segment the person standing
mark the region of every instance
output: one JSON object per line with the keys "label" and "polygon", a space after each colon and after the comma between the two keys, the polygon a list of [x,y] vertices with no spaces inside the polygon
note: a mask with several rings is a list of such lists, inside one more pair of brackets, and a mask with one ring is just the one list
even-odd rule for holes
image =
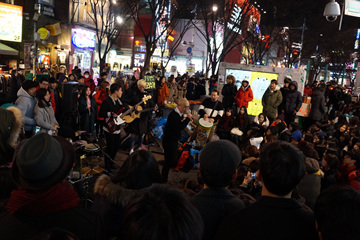
{"label": "person standing", "polygon": [[236,101],[237,103],[237,107],[240,108],[244,106],[247,108],[248,108],[248,103],[253,100],[253,93],[251,88],[249,84],[248,78],[245,78],[242,82],[242,84],[235,96]]}
{"label": "person standing", "polygon": [[325,114],[325,101],[324,90],[326,90],[322,87],[317,87],[311,96],[311,108],[309,116],[309,118],[312,122],[307,126],[309,126],[317,121],[320,121],[323,117],[324,112]]}
{"label": "person standing", "polygon": [[233,106],[234,101],[235,103],[235,96],[237,92],[237,88],[235,84],[236,81],[234,76],[232,75],[228,75],[226,79],[227,84],[226,84],[223,86],[221,94],[223,95],[223,100],[222,100],[224,108],[226,109],[234,107]]}
{"label": "person standing", "polygon": [[285,109],[286,97],[290,90],[289,88],[289,84],[292,82],[291,78],[292,77],[287,75],[284,79],[284,85],[280,90],[282,94],[283,99],[281,104],[279,105],[278,110],[278,114],[280,115],[285,114]]}
{"label": "person standing", "polygon": [[280,89],[277,84],[277,80],[273,79],[270,84],[270,85],[265,92],[262,98],[263,112],[268,118],[270,124],[274,121],[277,115],[278,107],[281,103],[283,99]]}
{"label": "person standing", "polygon": [[169,100],[169,89],[166,83],[166,79],[165,77],[161,77],[160,83],[157,90],[158,95],[157,96],[157,102],[158,106],[161,106],[165,104],[165,102],[168,102]]}
{"label": "person standing", "polygon": [[91,94],[91,88],[87,85],[82,92],[80,97],[78,101],[79,103],[80,124],[81,124],[80,128],[90,134],[94,133],[94,129],[95,119],[97,115],[97,109],[96,102],[92,95]]}
{"label": "person standing", "polygon": [[97,106],[97,111],[96,130],[96,134],[99,135],[103,135],[103,131],[102,127],[104,119],[105,118],[99,117],[99,113],[101,106],[103,102],[109,95],[109,88],[110,84],[107,82],[105,81],[101,83],[99,90],[98,89],[94,95],[94,98],[96,102]]}
{"label": "person standing", "polygon": [[10,86],[8,94],[7,101],[11,103],[15,102],[17,98],[17,93],[21,86],[21,81],[19,77],[18,79],[18,75],[17,70],[12,70],[11,75],[11,77],[9,81],[9,86]]}
{"label": "person standing", "polygon": [[177,163],[177,155],[178,141],[181,136],[181,131],[187,126],[190,121],[192,117],[191,113],[188,113],[190,106],[189,101],[185,98],[179,100],[179,104],[169,115],[165,127],[164,134],[162,142],[163,143],[165,162],[162,171],[162,178],[163,182],[168,182],[168,175],[170,168],[175,167]]}
{"label": "person standing", "polygon": [[59,127],[59,125],[55,117],[55,115],[52,108],[50,100],[50,95],[48,91],[46,89],[40,88],[36,93],[37,103],[34,109],[34,116],[36,123],[40,128],[40,132],[51,133],[56,133]]}
{"label": "person standing", "polygon": [[25,133],[25,137],[29,138],[34,134],[36,125],[36,122],[34,118],[34,110],[36,103],[35,95],[38,84],[36,81],[27,80],[23,82],[23,83],[17,94],[18,98],[15,102],[15,104],[20,110],[22,114]]}
{"label": "person standing", "polygon": [[178,89],[176,81],[174,77],[170,77],[170,80],[169,78],[167,85],[168,83],[169,93],[169,102],[174,103],[177,101]]}
{"label": "person standing", "polygon": [[[105,119],[109,117],[117,117],[117,113],[118,113],[120,109],[124,107],[127,108],[127,106],[123,104],[121,100],[122,94],[121,86],[115,83],[110,86],[110,96],[105,99],[102,103],[99,112],[99,117]],[[120,130],[120,126],[115,127],[114,131],[111,131],[105,124],[103,127],[105,134],[107,146],[106,148],[106,152],[108,156],[105,156],[105,166],[108,171],[111,172],[111,168],[113,168],[113,161],[115,157],[121,142]]]}
{"label": "person standing", "polygon": [[302,104],[302,98],[301,93],[297,90],[298,88],[298,84],[296,81],[292,81],[289,86],[290,88],[290,90],[286,96],[285,109],[285,122],[289,125],[294,121],[296,117],[296,113],[299,111]]}
{"label": "person standing", "polygon": [[[134,119],[128,126],[126,129],[127,132],[131,134],[130,137],[130,155],[134,150],[136,138],[138,138],[137,147],[139,149],[141,149],[143,141],[144,136],[148,131],[148,123],[151,116],[151,112],[150,111],[153,106],[153,102],[150,98],[150,100],[144,102],[140,104],[143,110],[147,110],[146,112],[142,112],[139,118]],[[123,101],[130,106],[134,106],[143,100],[146,94],[145,90],[146,84],[145,80],[142,79],[137,82],[137,86],[133,88],[128,89],[126,93],[123,98]]]}
{"label": "person standing", "polygon": [[84,74],[84,81],[85,85],[89,86],[91,91],[91,93],[92,95],[95,90],[95,84],[94,80],[93,80],[91,75],[90,75],[89,71],[85,71]]}

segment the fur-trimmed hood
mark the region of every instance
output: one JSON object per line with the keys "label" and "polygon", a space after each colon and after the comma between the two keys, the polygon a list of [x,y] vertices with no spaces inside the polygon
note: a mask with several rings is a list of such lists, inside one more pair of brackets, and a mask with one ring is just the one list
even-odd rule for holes
{"label": "fur-trimmed hood", "polygon": [[94,194],[96,194],[103,197],[110,202],[119,205],[126,206],[134,196],[135,196],[142,190],[136,190],[128,189],[118,184],[112,182],[109,176],[108,176],[104,174],[99,177],[96,182],[94,188]]}
{"label": "fur-trimmed hood", "polygon": [[9,145],[15,148],[22,126],[23,126],[22,121],[23,118],[20,109],[14,106],[11,106],[6,109],[12,112],[13,112],[15,119],[11,133],[11,134],[8,140]]}

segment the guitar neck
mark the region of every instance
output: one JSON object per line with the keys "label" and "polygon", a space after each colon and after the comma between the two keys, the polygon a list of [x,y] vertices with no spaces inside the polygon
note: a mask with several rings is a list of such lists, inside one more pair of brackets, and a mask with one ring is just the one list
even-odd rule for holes
{"label": "guitar neck", "polygon": [[134,106],[130,108],[121,115],[125,115],[124,116],[128,114],[132,111],[134,110],[132,109],[134,109],[142,103],[145,101],[143,100],[141,101]]}

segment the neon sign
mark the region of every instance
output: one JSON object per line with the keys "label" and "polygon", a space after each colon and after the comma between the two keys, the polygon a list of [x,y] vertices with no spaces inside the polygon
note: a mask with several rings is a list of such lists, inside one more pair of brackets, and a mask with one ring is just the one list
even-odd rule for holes
{"label": "neon sign", "polygon": [[78,29],[72,29],[72,44],[78,48],[87,49],[94,49],[95,47],[95,33],[91,31],[86,30],[76,28]]}

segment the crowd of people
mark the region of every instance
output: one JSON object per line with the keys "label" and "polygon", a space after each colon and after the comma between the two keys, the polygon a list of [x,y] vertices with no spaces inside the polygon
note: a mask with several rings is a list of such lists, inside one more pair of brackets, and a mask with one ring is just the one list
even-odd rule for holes
{"label": "crowd of people", "polygon": [[[144,101],[146,82],[140,79],[131,84],[126,79],[120,78],[110,85],[106,80],[106,74],[102,74],[103,79],[98,81],[99,85],[85,71],[84,76],[70,75],[61,81],[79,81],[80,89],[78,104],[80,130],[104,135],[107,144],[105,160],[107,172],[96,179],[93,202],[90,207],[84,208],[74,187],[68,180],[69,174],[75,164],[76,156],[74,147],[69,140],[62,137],[61,89],[58,89],[59,79],[42,79],[38,82],[25,80],[18,84],[17,97],[9,97],[14,104],[7,104],[0,108],[0,239],[52,239],[55,235],[60,239],[250,239],[360,239],[357,214],[360,210],[360,180],[359,101],[353,101],[350,93],[338,86],[320,82],[307,87],[305,93],[299,93],[297,82],[286,76],[283,88],[279,86],[277,80],[272,80],[262,99],[263,112],[254,117],[248,115],[247,110],[253,95],[249,79],[243,79],[240,89],[236,88],[234,76],[228,75],[222,90],[218,90],[216,78],[212,77],[207,85],[201,79],[184,77],[156,78],[156,93],[151,101]],[[212,133],[207,144],[201,149],[197,179],[184,179],[175,186],[170,185],[168,181],[169,170],[176,165],[178,142],[185,128],[195,117],[190,112],[189,100],[196,99],[210,92],[210,97],[201,102],[197,115],[213,124]],[[177,102],[177,106],[169,115],[165,128],[163,142],[165,160],[162,169],[151,152],[141,148],[152,111],[169,102]],[[116,119],[121,113],[137,105],[149,110],[130,123],[126,130],[130,135],[130,153],[118,171],[114,171],[113,160],[121,142],[121,126],[109,124],[105,119]],[[311,95],[311,109],[308,118],[296,119],[303,100],[303,96]],[[39,126],[39,133],[35,134],[35,126]]]}

